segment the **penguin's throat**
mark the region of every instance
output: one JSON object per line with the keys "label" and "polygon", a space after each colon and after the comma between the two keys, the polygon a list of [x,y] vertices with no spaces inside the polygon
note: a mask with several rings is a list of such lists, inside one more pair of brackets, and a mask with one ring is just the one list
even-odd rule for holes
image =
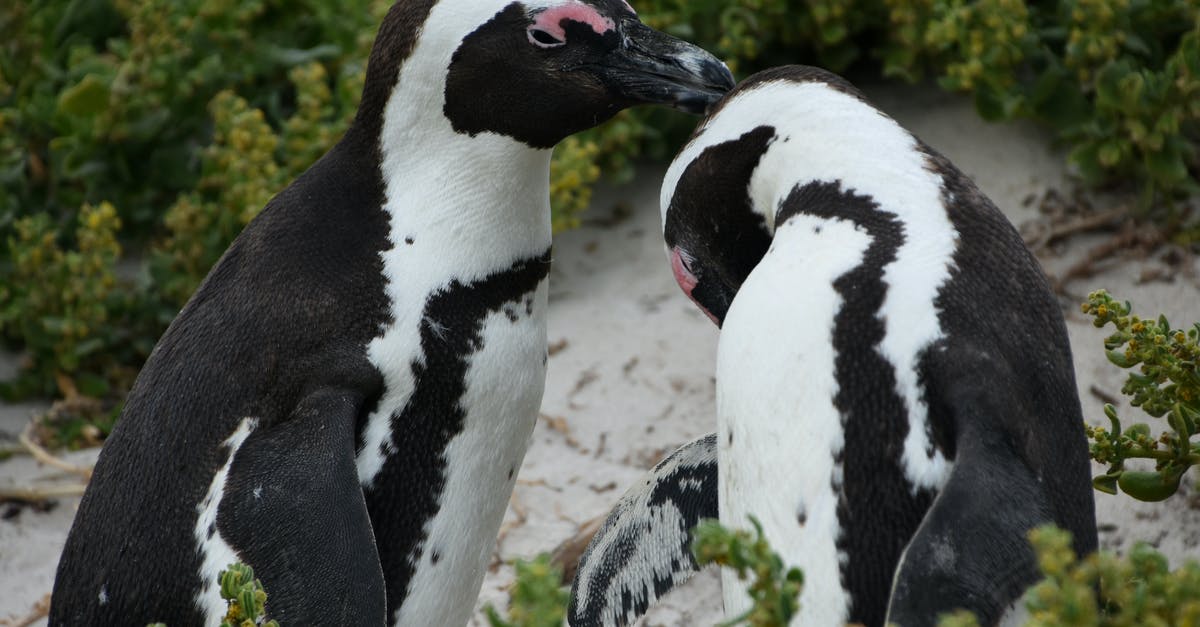
{"label": "penguin's throat", "polygon": [[[508,266],[516,260],[538,255],[549,246],[551,234],[549,198],[549,151],[532,150],[500,136],[480,135],[473,138],[451,134],[436,145],[424,142],[410,146],[383,143],[381,172],[385,184],[386,210],[391,218],[392,243],[397,246],[408,246],[416,255],[462,256],[469,267],[472,259],[491,257],[492,263],[475,269],[485,272]],[[426,246],[436,242],[437,248]]]}

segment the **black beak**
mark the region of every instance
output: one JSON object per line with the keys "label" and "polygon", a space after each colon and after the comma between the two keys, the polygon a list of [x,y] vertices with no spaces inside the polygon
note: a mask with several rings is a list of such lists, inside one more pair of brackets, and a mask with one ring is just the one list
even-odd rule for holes
{"label": "black beak", "polygon": [[723,326],[723,321],[737,292],[731,293],[720,283],[711,279],[707,280],[702,276],[689,296],[697,303],[719,328]]}
{"label": "black beak", "polygon": [[625,19],[621,23],[622,44],[606,55],[602,64],[594,69],[601,80],[612,90],[632,103],[663,104],[694,114],[702,114],[734,86],[734,78],[725,64],[703,49],[653,29],[634,19]]}

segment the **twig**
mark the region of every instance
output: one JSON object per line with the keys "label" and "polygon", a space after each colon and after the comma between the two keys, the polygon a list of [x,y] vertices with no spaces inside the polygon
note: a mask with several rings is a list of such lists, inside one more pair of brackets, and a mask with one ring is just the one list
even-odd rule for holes
{"label": "twig", "polygon": [[41,488],[31,487],[0,487],[0,501],[13,500],[28,502],[39,502],[53,498],[82,496],[86,488],[86,484],[66,484]]}
{"label": "twig", "polygon": [[1092,395],[1101,401],[1109,404],[1116,405],[1119,403],[1118,399],[1112,395],[1104,391],[1094,384],[1090,386],[1089,391]]}
{"label": "twig", "polygon": [[26,455],[30,454],[28,449],[23,446],[14,446],[10,447],[0,448],[0,460],[6,459],[16,455]]}
{"label": "twig", "polygon": [[1025,239],[1026,245],[1035,251],[1046,247],[1058,240],[1077,233],[1087,232],[1108,226],[1116,220],[1128,215],[1128,207],[1122,205],[1101,213],[1086,215],[1057,226],[1051,226]]}
{"label": "twig", "polygon": [[1097,264],[1119,252],[1140,245],[1143,249],[1151,248],[1168,240],[1168,235],[1155,229],[1148,232],[1132,228],[1127,228],[1117,233],[1108,240],[1088,250],[1084,258],[1069,267],[1060,275],[1056,277],[1051,277],[1051,283],[1057,293],[1065,293],[1067,284],[1075,279],[1092,277],[1098,270]]}
{"label": "twig", "polygon": [[90,480],[92,475],[92,468],[75,465],[62,460],[52,455],[44,448],[35,442],[32,437],[33,422],[29,422],[19,436],[18,440],[30,453],[38,461],[47,465],[82,477],[86,480]]}
{"label": "twig", "polygon": [[601,432],[598,445],[593,457],[598,459],[606,450],[607,438],[607,432]]}
{"label": "twig", "polygon": [[576,573],[581,556],[605,520],[603,515],[592,519],[580,525],[574,535],[561,543],[553,550],[551,557],[551,563],[559,566],[562,571],[562,580],[564,584],[573,580]]}
{"label": "twig", "polygon": [[50,594],[46,594],[38,601],[34,605],[29,614],[21,618],[9,619],[0,619],[0,624],[12,627],[28,627],[38,621],[48,616],[50,604]]}

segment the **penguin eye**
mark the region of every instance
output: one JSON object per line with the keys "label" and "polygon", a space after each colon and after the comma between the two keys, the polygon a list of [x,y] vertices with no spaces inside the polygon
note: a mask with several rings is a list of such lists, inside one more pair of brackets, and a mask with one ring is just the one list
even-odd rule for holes
{"label": "penguin eye", "polygon": [[693,265],[695,260],[689,253],[681,249],[680,248],[679,253],[680,264],[689,272],[694,273]]}
{"label": "penguin eye", "polygon": [[530,42],[539,47],[544,48],[553,48],[565,45],[565,41],[560,40],[548,32],[537,28],[528,28],[527,33]]}

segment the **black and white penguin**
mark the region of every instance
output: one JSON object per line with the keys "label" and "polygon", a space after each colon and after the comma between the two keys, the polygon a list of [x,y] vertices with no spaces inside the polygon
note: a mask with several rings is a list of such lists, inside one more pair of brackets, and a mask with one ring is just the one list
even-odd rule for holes
{"label": "black and white penguin", "polygon": [[[806,571],[798,625],[932,625],[942,613],[966,607],[990,625],[1005,617],[1037,573],[1025,531],[1047,521],[1073,532],[1075,552],[1083,556],[1097,547],[1090,467],[1063,318],[1037,262],[999,210],[956,167],[874,107],[845,80],[816,68],[792,66],[765,71],[743,82],[715,107],[669,168],[663,187],[664,232],[673,273],[684,292],[722,328],[718,360],[718,470],[700,456],[688,475],[717,478],[721,522],[743,528],[754,514],[783,560]],[[660,530],[663,515],[643,497],[656,483],[677,484],[671,467],[653,471],[624,498],[588,548],[573,589],[571,624],[576,627],[630,625],[652,601],[690,577],[696,567],[675,548],[684,539]],[[677,519],[713,516],[702,494],[676,492],[669,532]],[[726,612],[737,616],[749,605],[744,582],[724,577]],[[711,490],[712,479],[691,486]]]}
{"label": "black and white penguin", "polygon": [[[1036,578],[1036,563],[1026,536],[1028,529],[1050,521],[1073,533],[1076,553],[1089,554],[1097,545],[1090,467],[1068,338],[1061,312],[1037,261],[1003,215],[960,170],[873,106],[846,80],[814,67],[786,66],[747,79],[714,108],[667,171],[661,194],[665,238],[677,283],[722,327],[717,360],[719,507],[722,524],[743,528],[754,514],[783,560],[806,571],[800,611],[793,625],[934,625],[940,613],[966,607],[988,625],[997,622]],[[730,574],[724,580],[726,612],[736,616],[750,604],[742,583]]]}
{"label": "black and white penguin", "polygon": [[339,143],[266,206],[232,245],[159,342],[135,384],[82,501],[59,565],[49,620],[53,625],[216,624],[225,613],[216,574],[235,559],[253,566],[269,594],[267,613],[286,625],[462,625],[468,620],[542,397],[546,359],[546,285],[551,239],[548,193],[549,149],[569,134],[594,126],[634,103],[662,103],[699,114],[734,83],[727,69],[710,54],[642,25],[629,5],[619,0],[401,0],[391,10],[377,35],[356,120]]}

